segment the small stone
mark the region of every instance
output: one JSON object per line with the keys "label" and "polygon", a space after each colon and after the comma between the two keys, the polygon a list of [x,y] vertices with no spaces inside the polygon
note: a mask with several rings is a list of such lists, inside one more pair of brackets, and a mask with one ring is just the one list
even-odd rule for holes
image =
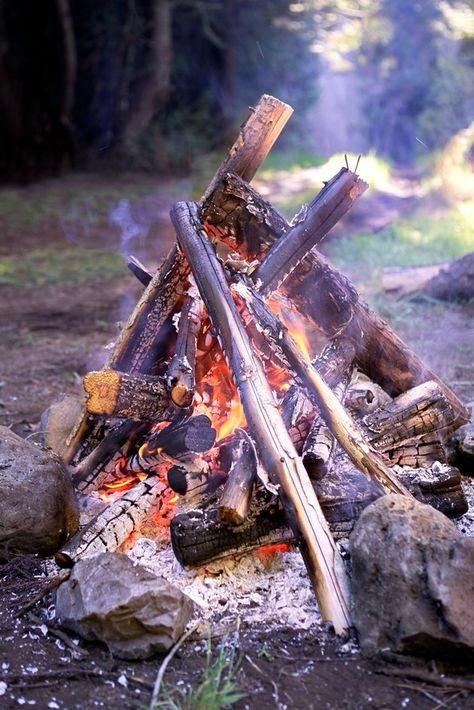
{"label": "small stone", "polygon": [[147,658],[156,653],[167,651],[182,634],[193,613],[194,607],[193,602],[177,588],[162,578],[138,564],[134,564],[126,555],[118,553],[104,553],[79,561],[73,568],[70,578],[59,587],[56,597],[56,616],[63,625],[89,640],[104,641],[114,656],[130,660]]}
{"label": "small stone", "polygon": [[369,655],[386,648],[396,652],[443,658],[456,658],[464,662],[474,658],[474,539],[461,535],[451,521],[441,513],[413,499],[389,494],[379,499],[364,510],[350,538],[350,548],[352,559],[353,620],[359,635],[362,650]]}
{"label": "small stone", "polygon": [[70,475],[66,466],[57,456],[32,444],[18,436],[6,427],[0,427],[0,550],[5,550],[9,553],[35,553],[46,556],[52,555],[63,546],[67,539],[78,530],[78,512]]}

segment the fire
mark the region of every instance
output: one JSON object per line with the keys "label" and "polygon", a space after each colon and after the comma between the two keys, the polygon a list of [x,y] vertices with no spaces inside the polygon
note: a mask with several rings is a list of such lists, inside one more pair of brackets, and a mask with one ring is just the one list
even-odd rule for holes
{"label": "fire", "polygon": [[311,345],[307,336],[309,322],[296,311],[277,297],[271,297],[267,302],[272,311],[278,316],[287,329],[289,333],[296,343],[302,353],[307,360],[312,360],[313,358]]}
{"label": "fire", "polygon": [[194,409],[194,414],[207,414],[217,432],[216,443],[233,433],[237,427],[246,427],[246,419],[237,390],[228,367],[222,355],[220,355],[220,359],[202,379],[196,405]]}

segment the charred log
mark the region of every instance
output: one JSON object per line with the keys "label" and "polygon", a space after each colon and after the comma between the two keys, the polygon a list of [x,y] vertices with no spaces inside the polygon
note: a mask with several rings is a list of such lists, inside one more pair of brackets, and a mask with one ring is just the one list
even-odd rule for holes
{"label": "charred log", "polygon": [[91,414],[138,420],[161,420],[169,408],[170,404],[166,387],[162,378],[143,375],[132,375],[110,369],[96,372],[89,372],[84,378],[84,388],[89,397],[86,404],[87,411]]}
{"label": "charred log", "polygon": [[196,342],[197,334],[201,325],[201,300],[188,294],[184,301],[181,311],[174,355],[171,360],[165,377],[168,390],[171,398],[175,405],[182,408],[189,408],[193,401],[195,389],[195,370]]}
{"label": "charred log", "polygon": [[218,504],[218,513],[220,521],[233,525],[239,525],[244,522],[249,511],[253,488],[257,473],[257,459],[254,445],[247,433],[242,429],[237,429],[231,441],[221,447],[219,454],[221,467],[228,472],[228,477]]}

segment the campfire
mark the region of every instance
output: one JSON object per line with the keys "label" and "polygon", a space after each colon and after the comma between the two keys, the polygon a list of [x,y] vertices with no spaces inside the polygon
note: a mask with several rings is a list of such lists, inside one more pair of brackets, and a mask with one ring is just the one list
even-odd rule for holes
{"label": "campfire", "polygon": [[100,511],[55,556],[59,564],[71,567],[78,559],[117,549],[145,525],[168,535],[176,557],[183,566],[197,566],[226,555],[239,554],[270,545],[298,545],[324,618],[330,620],[341,635],[351,627],[346,572],[334,538],[348,533],[363,508],[386,491],[415,497],[454,517],[467,511],[458,471],[447,464],[443,444],[452,432],[468,420],[466,410],[454,394],[361,299],[353,285],[320,254],[316,247],[366,190],[367,184],[346,165],[324,185],[320,193],[289,223],[248,184],[292,114],[292,108],[271,96],[261,97],[199,203],[177,202],[170,212],[177,242],[155,275],[133,257],[128,265],[144,286],[144,292],[116,342],[106,368],[83,377],[88,400],[60,455],[75,468],[73,478],[78,494],[103,502]]}

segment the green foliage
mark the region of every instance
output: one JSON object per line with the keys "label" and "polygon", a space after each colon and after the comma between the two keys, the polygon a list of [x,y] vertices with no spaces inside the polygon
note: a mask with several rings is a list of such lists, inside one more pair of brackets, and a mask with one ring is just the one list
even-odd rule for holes
{"label": "green foliage", "polygon": [[128,273],[122,256],[116,252],[93,249],[72,248],[60,249],[50,247],[31,251],[20,258],[8,258],[0,259],[0,285],[21,286],[43,286],[51,284],[80,284],[88,282],[101,282],[118,278]]}
{"label": "green foliage", "polygon": [[259,172],[259,178],[264,179],[271,178],[276,172],[296,172],[304,169],[322,165],[324,161],[320,156],[310,151],[300,148],[296,148],[291,150],[275,150],[270,153],[263,164]]}
{"label": "green foliage", "polygon": [[196,687],[188,687],[164,686],[158,701],[154,706],[152,710],[219,710],[230,706],[244,698],[247,694],[237,691],[236,675],[240,665],[241,660],[237,653],[235,646],[227,639],[221,644],[216,656],[213,657],[211,641],[209,637],[207,644],[205,665],[200,682]]}

